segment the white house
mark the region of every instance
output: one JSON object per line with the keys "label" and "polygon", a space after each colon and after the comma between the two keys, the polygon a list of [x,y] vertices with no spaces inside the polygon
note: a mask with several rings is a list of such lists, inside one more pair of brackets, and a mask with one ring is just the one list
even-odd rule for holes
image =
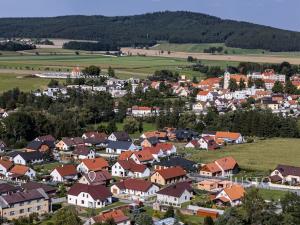
{"label": "white house", "polygon": [[112,203],[112,195],[109,189],[102,185],[91,185],[85,184],[77,183],[72,186],[68,192],[67,196],[67,200],[68,204],[89,208],[101,208],[106,206]]}
{"label": "white house", "polygon": [[130,142],[131,140],[131,139],[128,134],[129,133],[127,133],[123,131],[116,131],[118,132],[113,132],[110,136],[109,134],[108,140],[111,141],[123,141]]}
{"label": "white house", "polygon": [[214,200],[215,202],[223,204],[226,203],[230,203],[231,206],[235,206],[240,204],[242,203],[242,199],[245,193],[245,192],[244,188],[240,185],[235,184],[228,187],[224,188],[221,192],[217,194]]}
{"label": "white house", "polygon": [[10,156],[12,160],[15,164],[19,164],[23,165],[32,164],[40,163],[44,161],[44,157],[43,154],[37,151],[29,152],[19,152],[15,151],[10,154]]}
{"label": "white house", "polygon": [[115,154],[120,154],[124,151],[132,151],[137,150],[137,148],[132,142],[126,141],[110,141],[107,146],[106,149],[106,153]]}
{"label": "white house", "polygon": [[140,179],[129,179],[122,181],[115,184],[111,187],[111,192],[112,192],[114,196],[118,196],[118,197],[122,196],[125,198],[132,200],[136,200],[143,201],[152,196],[154,196],[157,191],[159,191],[159,187],[157,185],[153,184],[149,181],[144,180]]}
{"label": "white house", "polygon": [[131,110],[132,116],[135,117],[147,117],[152,116],[159,115],[159,108],[157,107],[153,107],[137,106],[133,106]]}
{"label": "white house", "polygon": [[95,151],[85,146],[77,146],[73,152],[73,157],[78,160],[87,159],[94,159],[95,157]]}
{"label": "white house", "polygon": [[181,207],[182,204],[191,200],[193,196],[193,192],[192,188],[190,184],[186,182],[180,182],[182,183],[177,183],[162,189],[156,193],[157,195],[157,202],[162,205],[168,205],[176,207]]}
{"label": "white house", "polygon": [[78,178],[78,173],[75,166],[73,165],[63,165],[55,168],[50,174],[51,178],[52,176],[52,181],[57,182],[64,182],[70,180],[77,180]]}
{"label": "white house", "polygon": [[270,178],[271,182],[273,182],[278,183],[278,182],[283,184],[287,182],[293,185],[296,185],[300,183],[300,167],[291,166],[287,165],[278,165],[271,173]]}
{"label": "white house", "polygon": [[148,168],[144,165],[138,164],[136,163],[132,160],[119,160],[119,161],[115,163],[112,167],[112,176],[121,177],[129,177],[142,178],[149,177],[151,172],[149,168]]}
{"label": "white house", "polygon": [[30,179],[34,179],[36,176],[36,172],[32,169],[29,167],[22,165],[16,165],[8,172],[9,176],[15,176],[13,175],[20,176],[26,176],[30,178]]}
{"label": "white house", "polygon": [[77,171],[83,173],[88,173],[90,171],[95,171],[93,172],[104,170],[108,170],[109,165],[107,161],[103,158],[99,157],[98,158],[90,159],[85,159],[81,160],[81,162],[77,167]]}
{"label": "white house", "polygon": [[213,99],[213,94],[211,92],[207,91],[199,91],[199,93],[198,93],[196,98],[198,102],[199,101],[205,102],[209,101],[212,101]]}
{"label": "white house", "polygon": [[0,174],[5,175],[7,174],[10,168],[12,168],[13,164],[12,162],[0,159]]}

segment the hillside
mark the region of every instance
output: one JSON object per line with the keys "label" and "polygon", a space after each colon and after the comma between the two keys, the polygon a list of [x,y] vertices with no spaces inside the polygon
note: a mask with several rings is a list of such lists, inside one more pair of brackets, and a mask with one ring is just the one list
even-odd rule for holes
{"label": "hillside", "polygon": [[96,40],[106,44],[118,46],[151,45],[155,43],[159,40],[169,41],[171,43],[224,43],[229,47],[234,47],[250,49],[262,49],[274,51],[300,51],[300,33],[289,31],[248,23],[222,19],[204,14],[179,11],[181,12],[161,12],[132,16],[107,17],[101,16],[69,16],[46,18],[4,18],[0,19],[0,32],[2,37],[9,38],[13,37],[48,38],[59,38],[89,40]]}

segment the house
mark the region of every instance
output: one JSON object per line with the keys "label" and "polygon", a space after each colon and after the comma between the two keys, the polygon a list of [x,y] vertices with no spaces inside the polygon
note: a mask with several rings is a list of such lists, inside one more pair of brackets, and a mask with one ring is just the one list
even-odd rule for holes
{"label": "house", "polygon": [[69,151],[72,147],[76,146],[75,145],[74,141],[70,138],[67,138],[65,137],[57,143],[56,146],[57,149],[63,151]]}
{"label": "house", "polygon": [[107,212],[104,212],[97,216],[91,218],[87,223],[87,224],[91,225],[95,223],[97,223],[101,224],[111,219],[115,222],[116,225],[130,225],[130,218],[125,215],[122,210],[118,209],[114,209]]}
{"label": "house", "polygon": [[238,173],[239,171],[239,167],[237,163],[233,157],[225,157],[220,159],[219,159],[211,163],[205,164],[200,170],[200,175],[204,176],[215,177],[219,176],[223,177]]}
{"label": "house", "polygon": [[154,157],[150,151],[146,150],[140,150],[142,151],[137,151],[133,153],[130,157],[130,158],[138,164],[151,164],[156,161]]}
{"label": "house", "polygon": [[150,152],[155,160],[155,161],[159,162],[160,161],[160,157],[161,158],[168,156],[168,152],[164,152],[159,146],[154,146],[152,147],[143,147],[143,151],[147,151]]}
{"label": "house", "polygon": [[142,178],[149,177],[151,172],[149,171],[151,170],[144,165],[135,163],[132,159],[128,159],[130,160],[118,160],[112,167],[112,176],[121,177],[133,177]]}
{"label": "house", "polygon": [[140,137],[143,139],[156,138],[160,141],[167,141],[168,139],[167,132],[163,131],[150,131],[143,133]]}
{"label": "house", "polygon": [[217,131],[215,137],[216,140],[222,140],[227,143],[232,143],[239,144],[244,142],[244,139],[240,133],[229,132]]}
{"label": "house", "polygon": [[84,139],[85,145],[92,146],[104,146],[106,145],[108,136],[104,133],[94,132],[87,132],[83,134],[82,137]]}
{"label": "house", "polygon": [[29,182],[22,184],[21,185],[22,190],[24,191],[28,191],[36,189],[43,189],[45,193],[49,196],[53,196],[55,195],[57,190],[56,189],[55,187],[47,185],[48,184],[41,183],[30,181]]}
{"label": "house", "polygon": [[86,184],[91,185],[97,185],[101,184],[106,186],[107,185],[111,182],[112,178],[111,174],[106,170],[102,170],[104,171],[91,172],[83,174],[81,178],[79,179],[78,183]]}
{"label": "house", "polygon": [[75,166],[71,164],[67,165],[62,165],[55,168],[50,174],[51,177],[54,182],[65,182],[71,180],[71,181],[76,180],[77,180],[78,176],[78,173]]}
{"label": "house", "polygon": [[5,175],[7,174],[9,170],[13,167],[13,163],[11,161],[5,160],[0,159],[0,174]]}
{"label": "house", "polygon": [[210,101],[214,100],[213,99],[213,96],[210,91],[199,91],[196,97],[196,100],[199,101],[205,102]]}
{"label": "house", "polygon": [[218,193],[213,201],[217,203],[218,204],[230,204],[231,206],[235,206],[241,204],[241,201],[244,196],[245,192],[245,189],[240,185],[234,184],[229,187],[225,188],[219,193]]}
{"label": "house", "polygon": [[131,139],[127,132],[121,131],[116,131],[118,132],[113,132],[108,138],[109,141],[116,141],[131,142]]}
{"label": "house", "polygon": [[160,190],[156,193],[157,197],[157,202],[161,205],[171,206],[176,207],[181,207],[182,204],[191,200],[193,196],[193,190],[190,183],[186,182],[178,182],[180,183],[173,184],[167,187]]}
{"label": "house", "polygon": [[73,156],[76,160],[89,159],[94,159],[95,157],[95,151],[91,149],[84,145],[79,145],[81,146],[76,146],[74,151],[73,152]]}
{"label": "house", "polygon": [[287,165],[282,165],[280,164],[272,171],[269,178],[271,182],[276,183],[280,183],[285,184],[283,183],[288,183],[292,185],[295,185],[300,183],[300,167],[291,166]]}
{"label": "house", "polygon": [[200,149],[213,150],[214,150],[220,147],[218,145],[216,142],[214,137],[210,136],[202,136],[199,140],[199,142],[198,140],[200,146],[199,147]]}
{"label": "house", "polygon": [[92,159],[85,159],[81,160],[81,162],[77,167],[77,171],[83,173],[88,173],[90,171],[95,171],[93,172],[104,170],[108,170],[109,165],[107,161],[103,158],[99,157],[98,158]]}
{"label": "house", "polygon": [[153,184],[149,181],[144,180],[140,179],[129,179],[118,182],[111,187],[111,192],[112,192],[114,196],[119,196],[117,197],[123,196],[128,199],[142,201],[150,197],[155,195],[155,194],[159,189],[158,185]]}
{"label": "house", "polygon": [[196,139],[198,137],[198,133],[189,129],[178,129],[175,131],[176,139],[179,141],[189,141],[193,139]]}
{"label": "house", "polygon": [[177,149],[174,144],[167,142],[163,142],[165,143],[159,143],[154,147],[161,149],[163,152],[165,156],[169,156],[173,154],[176,154],[177,150]]}
{"label": "house", "polygon": [[30,179],[31,179],[35,178],[36,174],[36,172],[32,169],[29,167],[22,165],[14,165],[10,171],[9,172],[9,176],[13,178],[16,177],[22,176],[26,176]]}
{"label": "house", "polygon": [[0,196],[0,212],[3,218],[10,220],[17,219],[21,217],[29,217],[30,214],[35,213],[40,215],[49,213],[50,208],[50,204],[48,195],[44,191],[43,189],[39,188],[23,192],[19,192],[8,195]]}
{"label": "house", "polygon": [[25,151],[28,152],[35,151],[39,151],[43,153],[50,151],[50,150],[55,148],[55,146],[54,142],[48,141],[40,141],[34,140],[30,142],[29,142],[25,148]]}
{"label": "house", "polygon": [[151,176],[150,178],[151,182],[161,185],[165,185],[180,182],[186,180],[186,171],[184,170],[180,167],[173,167],[171,168],[163,169],[155,171]]}
{"label": "house", "polygon": [[199,149],[200,147],[200,145],[199,140],[193,139],[195,140],[191,140],[190,142],[185,145],[185,148],[190,148]]}
{"label": "house", "polygon": [[207,191],[213,191],[219,189],[223,189],[229,187],[233,184],[231,181],[223,180],[214,179],[210,179],[208,180],[204,180],[197,183],[197,189]]}
{"label": "house", "polygon": [[156,170],[160,170],[170,168],[178,167],[178,166],[189,172],[193,172],[197,171],[197,163],[193,161],[180,157],[175,157],[171,158],[162,160],[159,162],[154,163],[154,169]]}
{"label": "house", "polygon": [[157,115],[159,115],[159,108],[157,107],[153,107],[137,106],[133,106],[131,109],[131,113],[133,117],[149,117]]}
{"label": "house", "polygon": [[44,161],[44,156],[41,152],[37,151],[31,152],[26,152],[16,151],[9,154],[8,155],[15,164],[19,164],[24,165],[40,163]]}
{"label": "house", "polygon": [[147,138],[146,137],[143,141],[142,139],[141,146],[144,147],[152,147],[156,145],[158,142],[159,144],[159,139],[156,137],[151,137]]}
{"label": "house", "polygon": [[53,143],[57,140],[51,135],[43,135],[45,136],[40,136],[34,139],[36,141],[45,142],[43,141],[53,142]]}
{"label": "house", "polygon": [[67,194],[67,200],[68,204],[89,208],[101,208],[106,206],[112,203],[112,195],[109,189],[106,187],[102,185],[90,185],[86,184],[76,183],[70,189]]}
{"label": "house", "polygon": [[115,154],[120,154],[124,151],[131,151],[136,150],[136,147],[132,142],[128,141],[109,141],[107,146],[106,149],[106,153]]}

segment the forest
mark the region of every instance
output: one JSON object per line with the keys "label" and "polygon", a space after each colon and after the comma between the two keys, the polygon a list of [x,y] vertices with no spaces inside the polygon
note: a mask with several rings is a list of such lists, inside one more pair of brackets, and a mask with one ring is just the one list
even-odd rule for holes
{"label": "forest", "polygon": [[28,44],[15,42],[11,41],[7,42],[0,43],[0,50],[3,51],[16,51],[29,50],[34,49],[37,47],[34,45]]}
{"label": "forest", "polygon": [[[36,38],[61,38],[77,40],[91,40],[100,42],[110,47],[143,46],[150,46],[161,40],[168,41],[171,43],[224,43],[230,47],[236,47],[250,49],[254,49],[258,48],[273,51],[300,51],[300,33],[296,32],[283,30],[251,23],[220,19],[220,18],[199,13],[182,11],[172,12],[167,11],[163,12],[149,13],[143,15],[110,17],[100,16],[68,16],[45,18],[0,18],[0,30],[2,38],[13,38],[17,37]],[[98,45],[80,45],[86,48],[96,47]]]}

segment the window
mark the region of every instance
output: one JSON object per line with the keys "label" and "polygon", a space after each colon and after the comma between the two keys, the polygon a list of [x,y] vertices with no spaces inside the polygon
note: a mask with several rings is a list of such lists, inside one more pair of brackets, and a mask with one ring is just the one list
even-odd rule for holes
{"label": "window", "polygon": [[26,210],[29,212],[31,212],[31,207]]}
{"label": "window", "polygon": [[81,204],[84,204],[84,200],[81,200]]}
{"label": "window", "polygon": [[21,209],[20,212],[20,214],[23,214],[24,213],[24,209]]}
{"label": "window", "polygon": [[37,206],[37,210],[41,210],[41,206]]}
{"label": "window", "polygon": [[10,216],[16,215],[15,214],[15,212],[14,211],[10,211]]}

